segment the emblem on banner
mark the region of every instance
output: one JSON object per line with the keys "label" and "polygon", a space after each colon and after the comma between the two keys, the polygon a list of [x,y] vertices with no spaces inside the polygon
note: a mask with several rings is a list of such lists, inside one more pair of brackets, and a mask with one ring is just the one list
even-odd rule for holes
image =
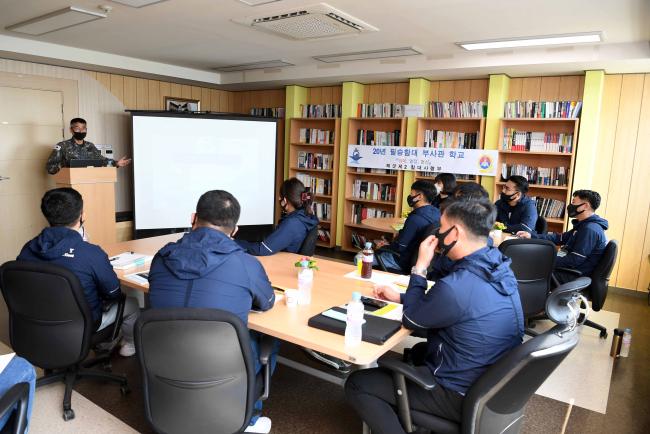
{"label": "emblem on banner", "polygon": [[482,155],[479,160],[478,163],[480,172],[485,173],[490,172],[492,168],[493,162],[491,157],[487,155]]}
{"label": "emblem on banner", "polygon": [[360,155],[359,149],[355,148],[351,156],[349,157],[351,161],[349,162],[352,164],[358,164],[360,160],[360,159],[364,158]]}

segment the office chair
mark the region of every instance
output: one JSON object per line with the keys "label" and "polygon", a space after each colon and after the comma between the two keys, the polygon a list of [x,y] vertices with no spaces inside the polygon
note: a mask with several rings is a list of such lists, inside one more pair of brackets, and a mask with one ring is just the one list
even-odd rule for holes
{"label": "office chair", "polygon": [[307,234],[298,252],[301,256],[308,256],[310,257],[314,255],[316,244],[318,237],[318,226],[313,227]]}
{"label": "office chair", "polygon": [[253,414],[254,403],[259,399],[267,399],[270,388],[270,368],[269,357],[273,341],[263,339],[260,346],[260,359],[264,369],[256,376],[248,329],[239,317],[229,312],[215,309],[180,308],[154,309],[143,312],[135,326],[135,344],[142,375],[146,418],[156,432],[169,434],[182,433],[233,433],[243,431],[247,426]]}
{"label": "office chair", "polygon": [[9,389],[5,393],[0,399],[0,418],[4,418],[6,414],[11,414],[4,427],[0,427],[3,433],[5,432],[13,434],[23,434],[27,427],[27,417],[29,398],[29,382],[22,382],[14,385]]}
{"label": "office chair", "polygon": [[36,387],[62,381],[66,384],[63,402],[63,419],[67,421],[76,417],[70,405],[72,389],[77,379],[88,378],[112,381],[120,384],[122,395],[129,392],[125,376],[87,368],[109,362],[110,353],[85,361],[91,348],[109,340],[117,341],[124,309],[125,295],[120,298],[117,319],[113,325],[95,333],[97,325],[93,318],[77,276],[65,268],[41,262],[11,261],[0,266],[0,287],[9,311],[10,340],[13,350],[32,364],[44,369],[44,376],[36,380]]}
{"label": "office chair", "polygon": [[578,326],[580,292],[591,283],[590,278],[581,278],[558,287],[548,298],[545,308],[550,317],[557,325],[550,330],[532,338],[504,354],[501,359],[488,368],[470,388],[464,398],[460,423],[422,412],[410,409],[406,385],[407,379],[414,384],[427,390],[436,387],[435,379],[429,370],[417,370],[411,365],[397,359],[383,358],[378,361],[379,366],[392,371],[395,388],[399,418],[406,432],[413,432],[413,425],[439,433],[519,433],[523,420],[524,408],[531,396],[573,349],[579,342]]}
{"label": "office chair", "polygon": [[[610,240],[607,244],[599,261],[591,274],[591,285],[585,289],[584,294],[592,303],[591,308],[595,311],[600,311],[605,302],[607,295],[610,277],[616,260],[618,245],[617,240]],[[603,326],[588,320],[583,323],[600,331],[599,338],[607,338],[607,329]],[[577,270],[560,267],[556,269],[568,273],[573,273],[577,278],[582,275]],[[556,284],[560,283],[555,279]]]}
{"label": "office chair", "polygon": [[548,225],[547,221],[543,216],[539,215],[538,216],[537,221],[534,229],[536,233],[541,234],[546,234],[548,231]]}
{"label": "office chair", "polygon": [[529,328],[529,321],[539,314],[543,313],[547,297],[551,289],[552,277],[556,256],[555,246],[551,241],[535,239],[510,239],[500,244],[499,250],[512,260],[510,266],[517,280],[524,318],[526,325],[526,333],[534,337],[537,333]]}
{"label": "office chair", "polygon": [[[434,224],[427,226],[420,234],[419,233],[417,247],[414,252],[409,252],[411,253],[410,264],[411,267],[415,265],[417,261],[419,252],[418,248],[420,243],[429,236],[433,234],[435,230],[439,229],[440,224]],[[400,253],[395,251],[386,246],[379,248],[375,253],[375,257],[377,258],[378,268],[382,271],[387,272],[391,272],[400,274],[404,274],[402,270],[394,270],[387,267],[378,252],[389,252],[399,261],[400,257]]]}

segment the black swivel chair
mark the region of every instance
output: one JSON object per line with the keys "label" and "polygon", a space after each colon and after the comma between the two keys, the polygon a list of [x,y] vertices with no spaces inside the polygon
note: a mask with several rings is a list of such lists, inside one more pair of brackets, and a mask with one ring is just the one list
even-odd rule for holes
{"label": "black swivel chair", "polygon": [[16,384],[6,391],[4,395],[0,399],[0,418],[10,413],[11,415],[2,429],[2,433],[23,434],[27,426],[27,416],[29,392],[29,383],[25,382],[21,382]]}
{"label": "black swivel chair", "polygon": [[264,368],[256,378],[248,328],[235,314],[215,309],[171,308],[167,309],[153,309],[143,312],[135,325],[135,344],[142,373],[146,418],[156,432],[169,434],[182,433],[231,433],[240,432],[246,428],[253,413],[255,400],[268,398],[270,383],[270,370],[269,357],[272,342],[262,338],[260,359]]}
{"label": "black swivel chair", "polygon": [[[595,311],[599,311],[603,306],[607,297],[609,281],[616,259],[618,248],[618,244],[616,240],[610,240],[605,247],[603,254],[593,271],[591,275],[591,285],[585,289],[584,294],[592,303],[591,308]],[[588,320],[583,323],[600,331],[600,338],[607,338],[607,329],[603,326]],[[574,273],[577,279],[581,274],[576,270],[564,268],[556,268],[560,271],[570,273]],[[559,282],[555,281],[556,285]]]}
{"label": "black swivel chair", "polygon": [[529,320],[534,317],[544,312],[547,297],[551,289],[552,277],[556,256],[556,250],[554,245],[551,241],[535,239],[510,239],[500,244],[499,250],[512,260],[510,266],[517,280],[524,318],[527,326],[526,333],[530,335],[536,335],[536,333],[528,328]]}
{"label": "black swivel chair", "polygon": [[383,358],[379,360],[379,366],[392,371],[397,400],[398,414],[406,432],[411,432],[414,425],[438,433],[499,433],[512,434],[520,431],[527,402],[539,387],[574,348],[579,340],[578,327],[578,317],[579,293],[590,284],[590,278],[581,278],[558,287],[548,298],[545,306],[550,318],[558,324],[550,330],[532,338],[509,351],[499,360],[485,371],[470,388],[464,398],[460,423],[410,409],[405,380],[430,391],[436,384],[433,377],[428,370],[424,373],[411,365],[394,358]]}
{"label": "black swivel chair", "polygon": [[316,226],[310,230],[305,238],[302,243],[298,253],[303,256],[313,256],[315,251],[317,239],[318,239],[318,226]]}
{"label": "black swivel chair", "polygon": [[[439,229],[440,224],[433,224],[424,229],[418,237],[418,247],[421,242],[429,236],[433,234],[435,230]],[[379,253],[374,256],[377,258],[378,268],[382,271],[389,272],[393,272],[398,271],[387,268]],[[397,252],[385,246],[379,249],[378,249],[376,253],[385,252],[390,252],[398,261],[400,258],[400,253]],[[410,263],[411,267],[415,265],[417,261],[419,252],[417,248],[415,251],[411,253]]]}
{"label": "black swivel chair", "polygon": [[63,404],[63,417],[66,421],[74,418],[74,412],[71,407],[72,388],[77,380],[83,378],[92,378],[120,383],[123,395],[129,392],[126,377],[88,368],[109,361],[109,353],[85,362],[91,348],[109,340],[117,340],[124,308],[125,296],[121,298],[116,323],[94,334],[97,325],[84,296],[84,292],[75,274],[64,268],[41,262],[11,261],[0,266],[0,285],[9,313],[10,342],[14,352],[34,365],[43,368],[45,375],[37,380],[36,387],[60,381],[66,383]]}
{"label": "black swivel chair", "polygon": [[543,216],[539,215],[538,216],[537,221],[534,228],[536,233],[541,234],[546,234],[548,231],[548,225],[547,221]]}

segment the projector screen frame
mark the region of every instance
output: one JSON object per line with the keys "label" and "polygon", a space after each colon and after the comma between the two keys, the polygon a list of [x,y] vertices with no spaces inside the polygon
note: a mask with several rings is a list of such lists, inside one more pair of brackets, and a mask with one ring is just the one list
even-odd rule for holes
{"label": "projector screen frame", "polygon": [[[276,124],[275,145],[275,163],[279,157],[279,147],[285,144],[278,142],[278,122],[284,118],[270,117],[263,117],[243,114],[216,112],[176,112],[156,110],[124,110],[131,115],[129,119],[130,125],[130,138],[133,154],[133,116],[207,119],[254,121],[272,122]],[[176,228],[142,229],[137,229],[136,221],[137,217],[135,199],[136,201],[135,186],[135,166],[137,163],[134,158],[132,169],[133,177],[133,186],[132,204],[133,214],[133,239],[147,238],[154,236],[185,232],[189,232],[191,226]],[[237,236],[252,241],[260,241],[269,233],[273,230],[276,222],[266,225],[247,225],[239,226]],[[274,186],[273,191],[275,196],[278,191],[278,175],[277,164],[274,164],[273,171],[273,178]],[[278,201],[274,196],[273,205],[273,216],[276,216]]]}

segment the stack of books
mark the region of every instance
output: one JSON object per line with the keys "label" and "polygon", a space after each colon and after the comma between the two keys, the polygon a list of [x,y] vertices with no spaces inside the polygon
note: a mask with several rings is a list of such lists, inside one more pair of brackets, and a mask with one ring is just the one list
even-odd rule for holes
{"label": "stack of books", "polygon": [[367,104],[359,103],[357,110],[357,117],[364,118],[402,118],[404,115],[404,104],[386,103]]}
{"label": "stack of books", "polygon": [[329,170],[333,169],[333,155],[331,154],[314,153],[302,151],[298,153],[298,168],[314,169],[325,170]]}
{"label": "stack of books", "polygon": [[304,105],[300,105],[301,114],[303,118],[334,118],[341,117],[341,105],[333,104],[308,104]]}
{"label": "stack of books", "polygon": [[300,143],[311,144],[334,144],[334,132],[329,130],[325,130],[310,128],[299,128],[299,139]]}
{"label": "stack of books", "polygon": [[506,163],[503,163],[501,173],[502,181],[505,181],[509,177],[515,175],[523,176],[528,180],[529,184],[537,185],[558,186],[566,186],[568,169],[565,167],[558,167],[550,168],[529,166],[524,164],[518,164],[510,165]]}
{"label": "stack of books", "polygon": [[280,107],[276,108],[250,108],[250,114],[254,116],[265,117],[270,117],[283,118],[285,115],[285,108]]}
{"label": "stack of books", "polygon": [[401,130],[395,130],[391,132],[367,130],[359,129],[357,132],[357,144],[362,145],[385,146],[399,146],[400,142]]}
{"label": "stack of books", "polygon": [[325,195],[330,196],[332,193],[332,181],[328,179],[321,178],[312,176],[308,174],[301,173],[297,173],[295,177],[302,182],[305,187],[309,187],[311,192],[318,195]]}
{"label": "stack of books", "polygon": [[573,134],[559,133],[537,132],[519,131],[513,128],[504,128],[503,137],[502,150],[506,151],[537,152],[554,152],[571,153],[573,144]]}
{"label": "stack of books", "polygon": [[352,194],[354,198],[360,199],[388,201],[394,202],[396,198],[396,187],[392,184],[382,184],[356,179],[353,184],[353,190]]}
{"label": "stack of books", "polygon": [[353,204],[352,207],[352,220],[351,220],[353,224],[360,224],[363,219],[370,218],[390,218],[394,217],[394,213],[383,209],[371,208],[365,206],[361,204]]}
{"label": "stack of books", "polygon": [[580,114],[582,105],[582,101],[510,101],[505,103],[504,118],[578,118]]}
{"label": "stack of books", "polygon": [[330,232],[330,231],[321,227],[319,227],[318,232],[318,240],[326,244],[330,244],[331,237]]}
{"label": "stack of books", "polygon": [[430,101],[427,105],[427,117],[448,118],[480,118],[486,116],[487,104],[482,101],[452,101],[446,102]]}
{"label": "stack of books", "polygon": [[565,205],[564,201],[549,198],[539,197],[531,197],[531,199],[535,200],[538,213],[538,215],[548,219],[549,218],[561,219],[564,217]]}
{"label": "stack of books", "polygon": [[423,147],[445,148],[477,149],[477,146],[479,133],[470,133],[450,131],[432,130],[424,130]]}

